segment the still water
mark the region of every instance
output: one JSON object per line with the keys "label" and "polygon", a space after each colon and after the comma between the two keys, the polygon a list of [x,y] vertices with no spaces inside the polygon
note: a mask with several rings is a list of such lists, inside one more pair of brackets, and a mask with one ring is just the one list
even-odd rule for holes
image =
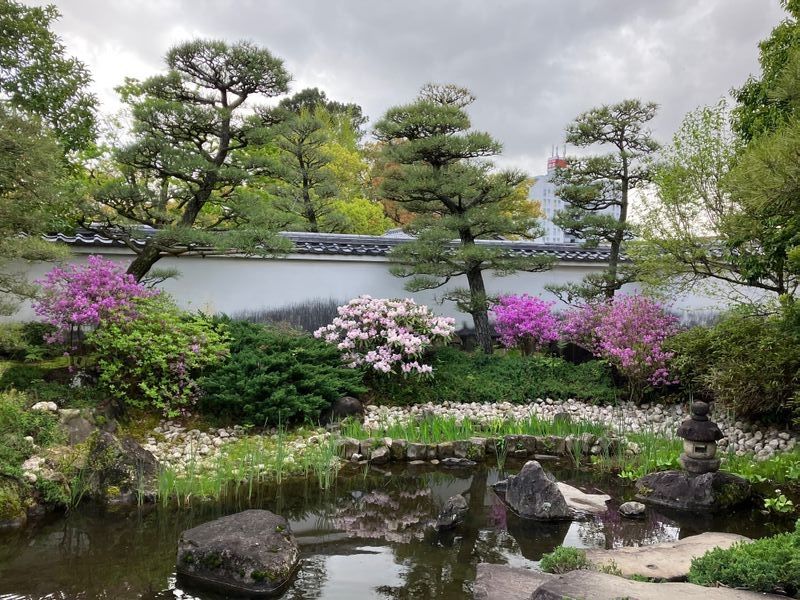
{"label": "still water", "polygon": [[[599,478],[591,472],[553,464],[547,466],[560,479],[587,491],[608,493],[614,498],[607,513],[588,520],[553,524],[523,521],[508,511],[489,486],[503,476],[495,469],[444,471],[426,467],[398,470],[359,470],[340,476],[333,489],[322,492],[314,480],[298,481],[253,490],[251,498],[182,510],[152,507],[100,513],[87,507],[16,532],[0,532],[0,599],[214,599],[218,596],[182,589],[175,581],[174,566],[177,543],[181,531],[214,518],[248,508],[264,508],[288,517],[301,549],[302,560],[298,575],[283,597],[287,600],[424,599],[470,599],[476,564],[481,561],[533,568],[542,554],[561,544],[582,547],[615,547],[671,540],[709,530],[726,531],[757,537],[790,528],[790,523],[770,522],[757,510],[744,510],[715,519],[680,516],[650,512],[644,521],[622,520],[615,509],[633,493],[616,478]],[[448,497],[461,492],[471,505],[467,521],[451,534],[435,534],[427,527]],[[514,473],[521,465],[507,469]]]}

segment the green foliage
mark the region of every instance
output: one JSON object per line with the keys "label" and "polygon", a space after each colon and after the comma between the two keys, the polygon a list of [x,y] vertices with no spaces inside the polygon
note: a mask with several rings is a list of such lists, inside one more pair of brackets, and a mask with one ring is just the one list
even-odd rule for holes
{"label": "green foliage", "polygon": [[764,499],[764,508],[769,511],[785,514],[793,513],[795,510],[794,502],[785,496],[780,489],[775,489],[775,495]]}
{"label": "green foliage", "polygon": [[435,351],[428,363],[434,367],[434,381],[385,377],[374,377],[370,383],[373,397],[378,401],[395,404],[440,403],[446,401],[467,402],[503,402],[522,403],[537,398],[577,399],[598,403],[609,403],[615,401],[616,393],[607,365],[597,360],[575,365],[559,358],[536,355],[525,357],[512,352],[493,355],[478,353],[468,353],[452,347],[443,347]]}
{"label": "green foliage", "polygon": [[200,314],[191,315],[183,312],[163,293],[150,298],[138,299],[136,303],[136,318],[125,320],[111,320],[104,323],[89,336],[87,343],[97,355],[98,385],[110,397],[123,406],[158,409],[168,416],[176,416],[180,411],[191,407],[197,399],[198,388],[195,380],[204,370],[221,362],[228,352],[225,327]]}
{"label": "green foliage", "polygon": [[679,334],[668,341],[668,349],[678,353],[674,363],[684,388],[700,396],[719,401],[740,415],[779,421],[792,417],[800,418],[800,306],[795,302],[786,302],[776,310],[765,307],[742,306],[727,313],[718,324],[709,328],[698,327]]}
{"label": "green foliage", "polygon": [[47,333],[52,333],[53,327],[42,323],[34,322],[26,323],[0,323],[0,358],[14,360],[39,360],[46,357],[50,357],[59,352],[59,348],[52,345],[45,344],[44,337]]}
{"label": "green foliage", "polygon": [[576,548],[563,546],[558,546],[553,552],[544,554],[541,558],[539,565],[543,572],[557,574],[561,574],[580,569],[587,569],[591,566],[584,550]]}
{"label": "green foliage", "polygon": [[363,392],[362,372],[342,366],[340,354],[335,347],[297,331],[273,328],[251,323],[233,321],[228,323],[231,335],[230,356],[227,360],[200,380],[202,392],[200,407],[202,411],[259,426],[318,420],[321,412],[341,396]]}
{"label": "green foliage", "polygon": [[688,577],[689,581],[696,584],[708,586],[723,585],[727,587],[752,590],[758,592],[782,592],[792,597],[800,591],[800,520],[793,531],[749,542],[740,542],[727,549],[714,549],[699,557],[693,559]]}
{"label": "green foliage", "polygon": [[[633,99],[592,109],[580,115],[567,127],[566,142],[581,149],[599,145],[610,146],[613,151],[607,154],[570,157],[567,161],[568,167],[557,169],[554,181],[558,188],[557,195],[569,205],[557,214],[554,222],[566,232],[583,240],[587,246],[596,246],[601,243],[610,245],[609,267],[603,274],[587,276],[581,285],[553,286],[552,291],[567,297],[568,302],[576,298],[590,299],[599,296],[610,297],[629,280],[618,271],[622,242],[631,237],[627,221],[630,192],[645,187],[652,178],[648,157],[659,148],[646,126],[656,116],[657,104],[650,102],[646,103]],[[610,208],[618,208],[619,217],[598,212]]]}
{"label": "green foliage", "polygon": [[[16,308],[15,297],[31,298],[37,290],[29,281],[19,261],[32,260],[50,260],[68,255],[67,251],[45,242],[36,235],[65,225],[74,200],[67,198],[62,178],[65,172],[62,151],[53,136],[36,118],[10,108],[0,102],[0,294],[0,314],[11,314]],[[0,1],[0,19],[4,7]]]}
{"label": "green foliage", "polygon": [[779,84],[792,54],[800,47],[800,27],[797,20],[800,13],[796,0],[781,0],[789,15],[773,29],[769,37],[759,42],[761,74],[757,77],[751,75],[741,88],[731,90],[737,104],[733,114],[732,124],[736,133],[746,143],[780,128],[792,114],[792,107],[785,101],[774,97],[774,90]]}
{"label": "green foliage", "polygon": [[407,229],[416,235],[416,240],[395,247],[393,258],[399,265],[392,271],[395,275],[411,278],[407,288],[411,290],[440,288],[456,276],[466,275],[469,290],[448,290],[443,295],[444,299],[455,301],[459,309],[472,315],[481,348],[489,354],[492,350],[488,319],[489,297],[485,288],[483,271],[493,271],[499,275],[508,275],[518,270],[539,271],[548,268],[552,261],[537,257],[526,257],[514,254],[508,246],[480,243],[484,240],[503,238],[536,238],[541,232],[536,206],[528,201],[519,202],[518,188],[527,180],[525,173],[517,171],[495,171],[489,159],[501,153],[501,144],[485,132],[473,131],[465,108],[475,99],[468,90],[454,86],[425,86],[415,102],[389,109],[375,127],[375,135],[383,143],[381,160],[385,166],[380,191],[385,199],[399,203],[415,217]]}
{"label": "green foliage", "polygon": [[0,393],[0,475],[21,476],[20,465],[32,454],[33,449],[30,443],[23,438],[32,436],[35,444],[39,446],[47,446],[60,440],[61,432],[58,426],[57,418],[53,415],[45,412],[28,410],[29,400],[23,393],[12,390]]}
{"label": "green foliage", "polygon": [[765,460],[756,460],[753,454],[738,455],[732,452],[724,456],[722,469],[726,471],[736,474],[756,483],[762,483],[768,481],[774,484],[795,484],[800,481],[800,447],[791,451],[778,453]]}
{"label": "green foliage", "polygon": [[61,15],[55,5],[29,6],[14,0],[0,0],[0,94],[13,106],[37,115],[54,129],[65,150],[77,150],[87,147],[94,139],[94,112],[97,98],[86,90],[92,79],[84,64],[74,58],[65,55],[65,49],[59,38],[50,28]]}

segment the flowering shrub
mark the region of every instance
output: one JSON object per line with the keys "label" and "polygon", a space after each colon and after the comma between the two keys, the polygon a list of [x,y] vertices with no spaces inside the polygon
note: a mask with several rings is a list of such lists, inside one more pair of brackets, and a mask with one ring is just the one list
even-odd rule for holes
{"label": "flowering shrub", "polygon": [[668,363],[674,354],[664,349],[664,342],[678,331],[678,319],[666,312],[660,304],[643,296],[618,295],[610,302],[585,305],[566,314],[562,330],[565,338],[578,344],[617,367],[620,373],[626,377],[632,397],[639,397],[647,383],[654,386],[665,385],[678,382],[669,374]]}
{"label": "flowering shrub", "polygon": [[344,361],[353,369],[363,365],[382,373],[432,373],[432,367],[421,362],[423,354],[437,342],[447,340],[455,330],[453,318],[435,317],[426,305],[418,305],[411,299],[399,300],[377,299],[365,295],[354,299],[337,309],[338,315],[332,323],[315,331],[314,336],[336,346],[342,352]]}
{"label": "flowering shrub", "polygon": [[48,272],[42,280],[36,281],[43,287],[44,295],[32,305],[37,315],[57,329],[45,339],[51,343],[61,343],[69,341],[83,326],[97,327],[101,321],[112,318],[122,320],[132,318],[136,299],[153,296],[156,292],[147,289],[138,283],[133,276],[126,274],[120,265],[96,255],[88,256],[86,265],[73,264],[66,267],[57,267]]}
{"label": "flowering shrub", "polygon": [[554,302],[545,301],[539,298],[525,294],[501,296],[495,306],[491,309],[495,317],[495,326],[500,336],[501,343],[507,347],[519,346],[525,355],[546,348],[550,343],[559,340],[559,323],[557,317],[551,310]]}
{"label": "flowering shrub", "polygon": [[151,297],[135,299],[125,310],[135,310],[136,319],[123,319],[114,314],[89,336],[88,342],[98,354],[99,386],[111,397],[121,404],[144,408],[157,408],[167,416],[176,416],[196,402],[198,393],[197,378],[205,369],[221,362],[229,354],[225,325],[213,323],[202,315],[189,315],[178,308],[166,294],[159,294]]}

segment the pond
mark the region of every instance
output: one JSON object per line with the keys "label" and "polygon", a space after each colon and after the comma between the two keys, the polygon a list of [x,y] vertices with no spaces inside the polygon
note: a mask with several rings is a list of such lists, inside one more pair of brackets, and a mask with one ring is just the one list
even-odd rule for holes
{"label": "pond", "polygon": [[[631,496],[633,488],[614,478],[553,463],[546,465],[558,478],[586,491],[609,493],[613,499],[607,514],[585,520],[553,524],[523,521],[508,511],[489,486],[503,476],[494,467],[463,471],[445,471],[426,466],[382,470],[372,469],[342,473],[332,490],[320,491],[315,480],[284,482],[283,486],[266,486],[241,493],[248,499],[182,509],[155,506],[104,512],[86,507],[15,532],[0,532],[0,599],[183,598],[212,599],[217,596],[183,589],[176,582],[174,568],[177,541],[183,530],[206,521],[247,508],[265,508],[287,517],[301,547],[302,561],[298,575],[283,597],[288,600],[331,599],[461,599],[470,596],[478,561],[529,567],[559,544],[583,547],[615,547],[672,540],[710,530],[732,532],[755,538],[791,528],[792,523],[767,520],[759,511],[747,509],[718,518],[680,516],[650,511],[644,521],[621,520],[615,508]],[[450,534],[433,534],[427,526],[448,496],[463,493],[471,506],[466,522]],[[509,465],[508,472],[515,472],[521,465]]]}

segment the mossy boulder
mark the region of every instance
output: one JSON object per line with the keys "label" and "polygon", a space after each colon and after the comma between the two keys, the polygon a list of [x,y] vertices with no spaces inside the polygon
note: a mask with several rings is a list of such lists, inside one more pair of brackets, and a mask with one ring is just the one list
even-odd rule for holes
{"label": "mossy boulder", "polygon": [[226,516],[185,531],[181,535],[178,546],[177,559],[177,572],[180,579],[191,586],[227,594],[244,595],[251,597],[266,597],[276,594],[289,583],[297,567],[299,551],[288,522],[282,517],[266,510],[249,510]]}
{"label": "mossy boulder", "polygon": [[707,473],[699,475],[694,475],[684,471],[673,470],[653,473],[640,478],[636,483],[637,493],[636,498],[645,503],[685,511],[695,511],[720,512],[747,501],[752,497],[752,487],[748,481],[735,475],[723,472]]}
{"label": "mossy boulder", "polygon": [[157,487],[158,463],[154,456],[131,438],[120,439],[108,432],[98,431],[88,441],[88,451],[81,477],[86,484],[87,493],[93,500],[111,504],[121,504],[134,503],[140,500],[154,500]]}

